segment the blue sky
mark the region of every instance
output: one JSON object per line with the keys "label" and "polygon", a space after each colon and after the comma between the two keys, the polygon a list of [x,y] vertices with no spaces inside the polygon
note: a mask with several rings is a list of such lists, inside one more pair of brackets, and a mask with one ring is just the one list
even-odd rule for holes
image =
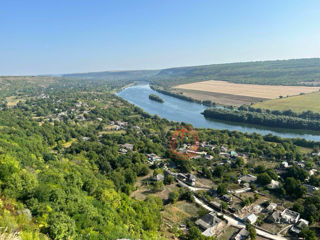
{"label": "blue sky", "polygon": [[320,57],[320,1],[280,0],[227,0],[223,1],[207,0],[50,0],[1,0],[0,5],[0,75],[47,74],[134,69],[155,69],[180,66],[245,61],[315,57]]}

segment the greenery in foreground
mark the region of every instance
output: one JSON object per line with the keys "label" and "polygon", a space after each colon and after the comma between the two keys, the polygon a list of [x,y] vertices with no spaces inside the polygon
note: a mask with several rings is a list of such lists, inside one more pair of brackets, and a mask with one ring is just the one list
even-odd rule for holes
{"label": "greenery in foreground", "polygon": [[[47,235],[51,239],[114,239],[128,237],[134,239],[160,239],[161,216],[159,212],[162,207],[162,202],[155,198],[149,198],[144,201],[137,201],[127,196],[132,190],[137,175],[143,175],[146,167],[146,159],[144,154],[130,152],[126,155],[119,155],[117,150],[119,145],[136,138],[133,134],[128,133],[125,138],[120,135],[105,135],[97,139],[103,124],[107,125],[110,120],[127,120],[128,115],[140,113],[131,106],[115,107],[123,102],[104,89],[100,92],[83,92],[80,87],[71,82],[67,82],[52,84],[48,89],[33,89],[33,96],[44,96],[39,98],[30,97],[25,103],[21,102],[13,108],[7,108],[3,103],[3,109],[0,113],[0,191],[1,195],[0,206],[0,222],[7,232],[13,232],[18,231],[22,239],[45,239]],[[87,111],[84,117],[88,120],[82,122],[76,119],[76,111],[82,112]],[[77,111],[76,102],[85,102],[88,106],[81,106]],[[54,117],[60,112],[66,112],[59,120]],[[97,115],[105,119],[103,123],[96,120]],[[71,90],[65,90],[66,83]],[[113,106],[105,108],[108,103]],[[149,143],[145,140],[141,144]],[[32,216],[30,220],[29,209]],[[91,141],[84,140],[85,137]]]}

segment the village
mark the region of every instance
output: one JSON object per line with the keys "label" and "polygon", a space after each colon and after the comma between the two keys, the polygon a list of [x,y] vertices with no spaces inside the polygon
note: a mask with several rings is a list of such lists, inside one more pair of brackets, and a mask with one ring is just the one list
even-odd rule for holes
{"label": "village", "polygon": [[[298,236],[302,229],[309,226],[309,221],[303,219],[299,213],[290,209],[290,203],[282,199],[278,199],[270,194],[265,194],[265,191],[261,192],[258,189],[262,187],[258,182],[258,175],[250,174],[239,175],[237,179],[237,183],[226,189],[222,189],[209,183],[205,177],[195,173],[186,173],[177,172],[175,166],[155,154],[152,153],[147,155],[150,166],[158,169],[162,169],[163,171],[151,177],[149,181],[163,182],[167,176],[172,176],[178,187],[189,189],[194,195],[195,204],[199,205],[208,211],[208,213],[195,220],[194,224],[198,226],[204,236],[213,236],[219,239],[226,239],[224,235],[228,227],[233,229],[232,235],[228,236],[231,239],[240,240],[249,239],[250,234],[246,228],[248,224],[254,227],[259,239],[298,239]],[[248,159],[248,154],[244,153],[239,153],[224,146],[220,146],[218,150],[222,160],[216,164],[219,165],[232,164],[240,159],[246,163]],[[289,168],[293,166],[283,160],[274,170],[277,175],[278,180],[273,179],[263,187],[268,191],[275,191],[281,187],[281,174]],[[215,158],[206,151],[217,151],[218,146],[202,142],[193,159],[204,159],[211,160]],[[312,194],[320,188],[308,184],[304,184],[308,195]],[[185,144],[178,150],[182,153],[186,153],[191,144]],[[309,177],[317,173],[318,169],[309,169]],[[292,162],[303,169],[305,167],[303,162]],[[179,224],[180,231],[187,231],[185,224]],[[133,146],[124,143],[123,147],[131,150]],[[319,154],[314,152],[312,155]]]}
{"label": "village", "polygon": [[[228,145],[219,145],[203,141],[199,143],[199,147],[196,151],[189,142],[184,142],[176,148],[179,153],[191,156],[190,161],[204,165],[206,161],[212,163],[203,169],[192,169],[188,173],[179,171],[176,161],[171,157],[153,152],[145,153],[146,159],[151,171],[147,178],[143,178],[137,185],[131,196],[138,199],[144,199],[141,193],[143,188],[145,193],[157,195],[164,201],[165,206],[169,206],[171,193],[185,189],[191,193],[192,203],[188,203],[188,207],[194,206],[194,212],[186,214],[186,217],[175,219],[171,217],[164,217],[164,222],[170,228],[177,227],[177,231],[185,233],[189,230],[186,221],[192,219],[193,223],[202,231],[202,235],[219,239],[247,239],[251,236],[247,226],[253,226],[258,239],[273,239],[277,240],[292,239],[298,239],[299,233],[311,224],[308,220],[303,218],[297,211],[292,210],[292,202],[276,196],[284,184],[283,176],[289,169],[298,168],[307,172],[308,176],[303,183],[306,194],[310,196],[320,188],[311,184],[310,177],[318,175],[319,165],[311,165],[303,160],[281,161],[272,161],[266,160],[262,163],[268,165],[268,170],[273,169],[269,175],[273,177],[264,181],[262,177],[266,170],[257,170],[258,163],[242,172],[243,165],[250,165],[251,158],[250,153],[244,151],[238,152],[233,148],[229,148]],[[141,126],[122,120],[107,121],[90,113],[95,109],[79,100],[74,105],[69,112],[56,108],[54,115],[47,116],[47,120],[56,121],[63,121],[67,119],[72,119],[76,122],[96,122],[100,124],[98,140],[105,134],[111,134],[124,135],[128,129],[134,130],[138,136],[145,136]],[[125,142],[118,145],[118,154],[126,155],[137,150],[133,142]],[[224,170],[231,172],[232,177],[227,180],[228,184],[224,184],[223,175]],[[307,153],[313,158],[320,158],[320,152]],[[81,141],[90,141],[92,136],[82,136]],[[202,209],[203,215],[197,213]],[[47,95],[41,98],[49,98]],[[261,160],[266,156],[260,156]]]}
{"label": "village", "polygon": [[[194,220],[194,224],[202,231],[203,236],[214,237],[218,239],[225,239],[244,240],[250,238],[250,234],[247,228],[248,225],[253,226],[259,239],[271,239],[275,240],[298,239],[298,236],[302,229],[310,225],[309,221],[301,217],[300,213],[290,209],[290,202],[278,198],[271,194],[265,194],[265,191],[259,191],[259,189],[264,189],[271,192],[276,191],[284,184],[281,181],[281,174],[294,165],[302,169],[306,168],[305,167],[304,161],[299,162],[293,161],[291,163],[284,161],[277,164],[273,171],[277,174],[277,180],[273,179],[267,184],[263,186],[258,182],[258,175],[249,173],[237,176],[236,182],[224,189],[208,180],[198,172],[190,173],[186,173],[178,172],[174,162],[167,158],[160,157],[155,153],[147,153],[146,156],[150,168],[155,170],[149,178],[143,179],[143,183],[151,186],[158,185],[156,192],[167,192],[163,200],[168,200],[170,194],[164,183],[169,176],[174,179],[169,186],[177,186],[169,189],[173,192],[175,188],[184,188],[193,193],[194,203],[207,211],[207,213]],[[249,154],[245,153],[239,153],[225,146],[219,146],[201,141],[198,151],[194,151],[191,144],[183,144],[177,149],[181,154],[192,153],[192,160],[214,160],[214,156],[209,153],[212,152],[218,153],[220,157],[215,166],[231,165],[240,161],[244,164],[248,163]],[[115,132],[127,130],[128,122],[117,121],[109,121],[109,130]],[[135,151],[134,144],[130,143],[119,144],[119,154],[126,154],[131,151]],[[307,184],[302,184],[306,189],[307,195],[311,195],[320,188]],[[185,232],[188,230],[186,225],[181,221],[178,225],[179,231]],[[309,176],[318,175],[318,169],[314,168],[308,170]],[[134,126],[135,131],[141,135],[141,130],[139,126]],[[320,156],[320,153],[312,153],[311,156]]]}

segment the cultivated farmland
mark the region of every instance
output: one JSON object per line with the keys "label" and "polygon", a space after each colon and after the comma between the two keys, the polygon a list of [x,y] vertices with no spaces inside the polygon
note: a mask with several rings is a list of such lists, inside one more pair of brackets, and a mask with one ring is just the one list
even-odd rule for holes
{"label": "cultivated farmland", "polygon": [[[174,87],[174,91],[181,92],[185,95],[196,99],[203,100],[210,100],[217,103],[223,104],[238,105],[254,103],[259,102],[263,100],[274,99],[278,98],[281,96],[285,97],[298,95],[302,93],[309,93],[319,91],[320,87],[292,86],[261,85],[253,84],[244,84],[232,83],[224,81],[220,81],[210,80],[211,81],[196,82],[194,83],[178,85]],[[221,96],[225,96],[222,99]]]}

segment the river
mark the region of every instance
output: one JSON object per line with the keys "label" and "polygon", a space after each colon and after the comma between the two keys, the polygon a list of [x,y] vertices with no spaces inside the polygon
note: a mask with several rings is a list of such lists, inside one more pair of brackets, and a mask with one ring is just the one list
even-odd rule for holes
{"label": "river", "polygon": [[[124,89],[117,93],[118,96],[139,107],[145,111],[153,115],[155,114],[163,118],[174,121],[189,123],[198,128],[226,129],[233,131],[237,130],[243,132],[251,133],[255,132],[264,135],[271,134],[285,138],[302,138],[314,141],[320,141],[320,133],[316,133],[311,131],[298,130],[282,129],[272,128],[253,125],[227,122],[206,119],[201,113],[206,109],[206,106],[196,103],[186,101],[159,93],[151,89],[148,84],[142,84],[136,85]],[[160,103],[149,99],[149,94],[155,94],[161,97],[164,101],[164,103]]]}

